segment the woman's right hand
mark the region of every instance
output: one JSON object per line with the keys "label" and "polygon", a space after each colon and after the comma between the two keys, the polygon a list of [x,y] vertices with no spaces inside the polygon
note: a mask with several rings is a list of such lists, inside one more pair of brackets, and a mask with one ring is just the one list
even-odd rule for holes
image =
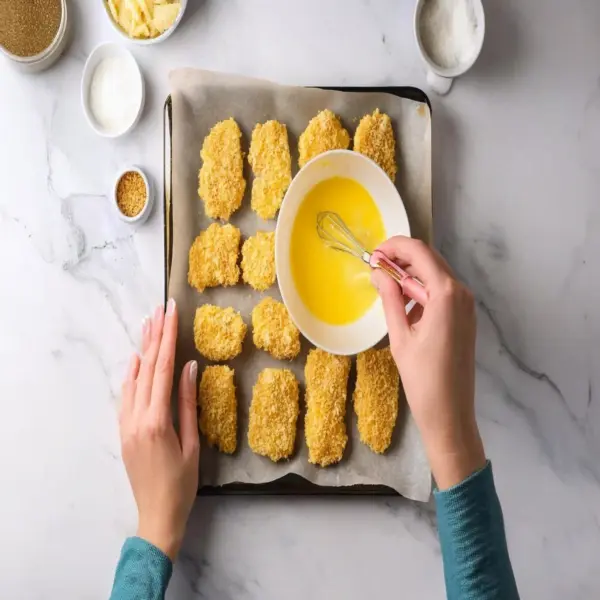
{"label": "woman's right hand", "polygon": [[416,306],[407,317],[405,310],[406,300],[399,285],[380,269],[374,269],[372,279],[382,299],[389,332],[391,351],[398,367],[408,402],[424,442],[431,468],[439,489],[448,489],[485,465],[486,460],[476,421],[474,407],[474,384],[476,321],[473,296],[465,286],[456,280],[443,258],[421,241],[399,236],[388,240],[377,248],[424,283],[428,299],[424,307]]}

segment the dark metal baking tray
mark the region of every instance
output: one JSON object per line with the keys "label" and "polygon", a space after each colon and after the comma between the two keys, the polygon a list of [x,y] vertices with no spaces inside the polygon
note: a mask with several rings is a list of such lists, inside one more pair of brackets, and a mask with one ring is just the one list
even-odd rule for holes
{"label": "dark metal baking tray", "polygon": [[[303,495],[310,496],[333,495],[358,496],[365,495],[396,496],[400,495],[394,490],[384,485],[321,486],[312,483],[298,475],[290,474],[268,483],[260,484],[235,483],[217,487],[205,486],[198,490],[198,495],[206,496],[225,495]],[[170,94],[165,101],[163,114],[163,194],[164,228],[164,297],[166,302],[168,294],[168,287],[171,265],[173,219],[171,205],[172,172],[171,168],[172,154],[172,102]],[[326,89],[349,92],[366,92],[387,93],[426,104],[431,114],[431,104],[426,94],[418,88],[406,86],[399,87],[322,87]]]}

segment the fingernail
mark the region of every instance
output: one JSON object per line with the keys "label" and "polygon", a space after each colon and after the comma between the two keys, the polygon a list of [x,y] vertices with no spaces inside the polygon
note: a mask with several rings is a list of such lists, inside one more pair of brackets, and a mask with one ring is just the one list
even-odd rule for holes
{"label": "fingernail", "polygon": [[142,331],[143,335],[147,334],[150,328],[151,321],[149,316],[147,314],[142,320]]}
{"label": "fingernail", "polygon": [[167,316],[171,316],[175,313],[176,304],[175,300],[172,298],[170,298],[167,304],[167,313],[166,311]]}
{"label": "fingernail", "polygon": [[197,379],[198,365],[197,361],[192,361],[189,368],[189,375],[191,384],[195,386]]}

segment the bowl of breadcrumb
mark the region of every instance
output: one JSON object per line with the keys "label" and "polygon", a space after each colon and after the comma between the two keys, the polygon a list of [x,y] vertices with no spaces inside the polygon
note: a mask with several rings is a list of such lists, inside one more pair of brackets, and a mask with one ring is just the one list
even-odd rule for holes
{"label": "bowl of breadcrumb", "polygon": [[149,180],[143,171],[138,167],[133,166],[121,171],[117,177],[115,184],[112,198],[114,206],[119,217],[124,221],[130,224],[141,224],[147,219],[151,211],[153,200],[153,195]]}

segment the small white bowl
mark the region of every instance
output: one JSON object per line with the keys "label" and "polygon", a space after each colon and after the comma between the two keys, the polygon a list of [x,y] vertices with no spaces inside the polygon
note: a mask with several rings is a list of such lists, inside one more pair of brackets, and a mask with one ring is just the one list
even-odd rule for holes
{"label": "small white bowl", "polygon": [[282,297],[292,319],[305,337],[317,347],[336,355],[352,355],[371,348],[387,334],[387,328],[381,300],[377,299],[365,315],[353,323],[342,325],[330,325],[316,318],[304,304],[296,288],[291,271],[290,256],[291,233],[298,210],[308,192],[321,181],[335,177],[343,177],[355,180],[369,192],[381,215],[387,236],[398,235],[410,236],[409,221],[401,198],[395,186],[384,171],[373,161],[361,154],[347,150],[333,150],[317,156],[304,166],[292,181],[283,201],[276,226],[275,251],[277,278]]}
{"label": "small white bowl", "polygon": [[[116,212],[120,219],[129,224],[141,224],[146,221],[149,216],[152,209],[154,199],[153,190],[149,180],[145,173],[138,166],[131,166],[122,170],[118,175],[115,181],[112,196],[112,201]],[[124,174],[129,172],[135,172],[141,175],[144,181],[146,189],[146,202],[139,214],[133,217],[129,217],[123,214],[120,209],[117,200],[117,192],[118,184]]]}
{"label": "small white bowl", "polygon": [[476,35],[477,35],[471,57],[466,61],[452,68],[445,68],[434,62],[427,52],[422,41],[421,30],[421,14],[427,0],[417,0],[414,16],[414,20],[413,27],[418,48],[422,58],[427,67],[427,82],[433,91],[440,95],[445,95],[450,91],[454,78],[464,74],[473,66],[480,54],[482,48],[485,35],[485,14],[481,0],[471,0],[475,21],[477,24]]}
{"label": "small white bowl", "polygon": [[139,39],[130,37],[114,20],[107,4],[105,0],[102,0],[106,14],[114,30],[124,39],[130,42],[140,45],[150,45],[162,42],[171,36],[180,23],[182,19],[188,3],[188,0],[179,0],[181,8],[177,17],[172,26],[160,35],[154,38],[146,39]]}
{"label": "small white bowl", "polygon": [[[141,116],[145,100],[145,86],[143,77],[141,71],[137,62],[129,50],[119,44],[113,43],[101,43],[92,50],[85,64],[82,77],[81,92],[81,98],[83,110],[88,122],[93,130],[100,136],[110,138],[116,138],[124,135],[132,130],[138,122]],[[140,91],[139,106],[136,114],[129,124],[119,131],[109,131],[103,128],[97,121],[91,109],[89,96],[93,75],[96,68],[103,59],[120,55],[128,60],[134,68],[131,72],[135,72],[139,80]]]}

